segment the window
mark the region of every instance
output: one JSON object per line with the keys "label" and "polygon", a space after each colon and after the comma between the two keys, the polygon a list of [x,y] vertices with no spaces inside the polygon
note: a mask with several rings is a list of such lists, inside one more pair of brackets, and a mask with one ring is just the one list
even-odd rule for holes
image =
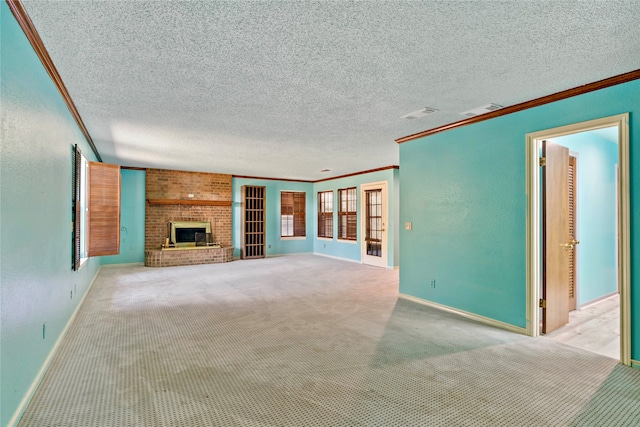
{"label": "window", "polygon": [[73,198],[72,215],[74,227],[73,236],[73,251],[72,266],[73,270],[79,270],[87,257],[86,252],[87,206],[87,160],[82,154],[80,149],[76,145],[74,149],[74,161],[73,180],[74,184],[73,191]]}
{"label": "window", "polygon": [[333,237],[333,191],[326,191],[322,192],[318,192],[318,237],[331,238]]}
{"label": "window", "polygon": [[306,232],[305,211],[306,193],[302,192],[291,192],[283,191],[281,194],[281,237],[306,237]]}
{"label": "window", "polygon": [[343,189],[338,189],[339,199],[338,226],[338,238],[348,240],[357,240],[357,191],[355,187],[351,188]]}

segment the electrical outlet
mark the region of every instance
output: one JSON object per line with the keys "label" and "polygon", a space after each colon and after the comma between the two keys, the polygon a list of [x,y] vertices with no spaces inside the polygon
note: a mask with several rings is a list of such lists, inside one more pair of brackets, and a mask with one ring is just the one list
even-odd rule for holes
{"label": "electrical outlet", "polygon": [[73,292],[71,289],[70,294],[70,299],[74,298],[73,297]]}
{"label": "electrical outlet", "polygon": [[412,230],[412,222],[405,222],[405,230]]}
{"label": "electrical outlet", "polygon": [[42,328],[42,339],[45,339],[46,330],[46,326],[45,323],[43,323]]}
{"label": "electrical outlet", "polygon": [[271,249],[272,247],[271,243],[270,245],[269,243],[268,248]]}
{"label": "electrical outlet", "polygon": [[436,280],[434,279],[433,278],[430,282],[430,284],[431,288],[435,288],[436,286]]}

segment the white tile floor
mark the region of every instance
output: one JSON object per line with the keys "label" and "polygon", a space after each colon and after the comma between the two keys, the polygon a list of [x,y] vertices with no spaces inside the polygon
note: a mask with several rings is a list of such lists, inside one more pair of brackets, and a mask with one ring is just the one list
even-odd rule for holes
{"label": "white tile floor", "polygon": [[569,313],[569,324],[547,335],[547,337],[562,343],[587,350],[616,359],[620,359],[620,336],[619,295],[618,294]]}

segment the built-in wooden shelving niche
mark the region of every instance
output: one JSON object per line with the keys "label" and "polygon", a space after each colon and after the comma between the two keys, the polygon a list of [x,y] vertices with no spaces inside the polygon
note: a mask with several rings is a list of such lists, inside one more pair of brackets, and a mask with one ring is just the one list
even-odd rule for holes
{"label": "built-in wooden shelving niche", "polygon": [[245,259],[265,257],[265,249],[266,243],[265,226],[266,204],[266,188],[263,186],[241,186],[242,195],[241,220],[242,225],[241,248],[241,257]]}

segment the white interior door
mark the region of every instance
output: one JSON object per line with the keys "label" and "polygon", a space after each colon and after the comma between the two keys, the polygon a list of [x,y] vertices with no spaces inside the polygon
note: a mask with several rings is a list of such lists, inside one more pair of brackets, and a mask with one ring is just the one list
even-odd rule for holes
{"label": "white interior door", "polygon": [[388,218],[387,185],[386,181],[375,183],[365,184],[361,186],[361,237],[361,255],[362,263],[386,268],[388,264]]}

